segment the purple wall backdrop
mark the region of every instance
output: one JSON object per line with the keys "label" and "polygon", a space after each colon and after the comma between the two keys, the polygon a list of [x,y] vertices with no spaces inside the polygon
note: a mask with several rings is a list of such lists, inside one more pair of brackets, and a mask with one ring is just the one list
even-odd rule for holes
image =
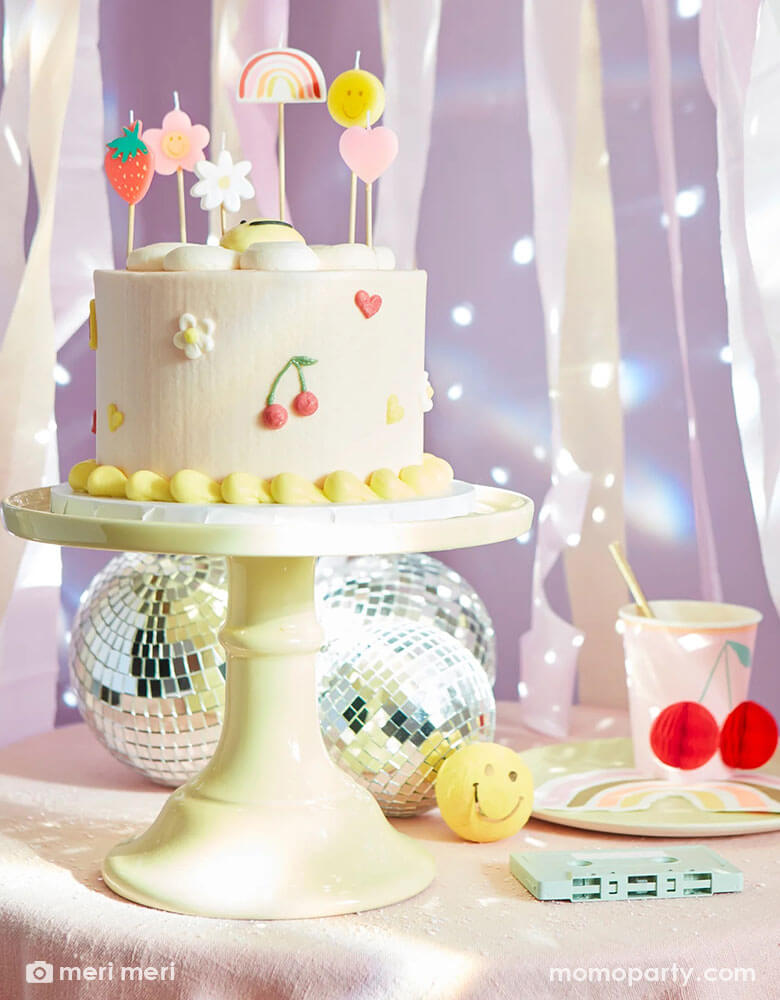
{"label": "purple wall backdrop", "polygon": [[[428,365],[438,396],[426,428],[428,448],[451,459],[459,477],[476,482],[502,481],[540,501],[547,487],[549,431],[542,322],[533,261],[517,263],[512,248],[532,231],[530,163],[522,52],[522,5],[513,0],[476,5],[467,0],[450,0],[444,5],[430,161],[419,235],[419,264],[429,272]],[[641,4],[598,3],[604,62],[604,89],[619,248],[620,316],[626,410],[628,544],[631,558],[651,597],[700,596],[692,525],[684,407],[651,130],[646,49]],[[780,710],[773,652],[780,641],[780,624],[767,592],[737,434],[728,366],[720,357],[727,340],[719,246],[714,114],[702,82],[697,53],[698,19],[680,16],[671,0],[675,119],[680,189],[692,189],[700,210],[683,221],[686,303],[696,400],[726,599],[762,609],[753,696]],[[131,106],[149,127],[159,123],[176,88],[193,119],[209,122],[210,4],[205,0],[137,0],[132,4],[103,4],[101,45],[106,99],[106,135],[114,135]],[[342,240],[348,187],[336,149],[339,130],[321,107],[301,107],[288,116],[288,192],[295,221],[312,243]],[[533,541],[528,539],[444,556],[474,583],[494,616],[499,638],[498,696],[516,698],[518,636],[528,628]],[[350,64],[360,47],[363,66],[381,73],[376,6],[357,0],[292,0],[290,43],[316,54],[329,79]],[[94,367],[83,330],[61,351],[60,360],[73,379],[56,393],[62,470],[94,451],[89,427],[94,401]],[[138,211],[136,244],[171,238],[177,229],[174,179],[160,178]],[[63,601],[69,615],[105,554],[65,551]],[[121,263],[126,220],[123,203],[112,197],[116,260]],[[205,219],[193,199],[187,199],[191,239],[205,238]],[[474,321],[465,326],[453,322],[454,306],[469,304]],[[551,597],[565,614],[565,586],[559,573]],[[58,722],[73,720],[73,711],[61,706]]]}

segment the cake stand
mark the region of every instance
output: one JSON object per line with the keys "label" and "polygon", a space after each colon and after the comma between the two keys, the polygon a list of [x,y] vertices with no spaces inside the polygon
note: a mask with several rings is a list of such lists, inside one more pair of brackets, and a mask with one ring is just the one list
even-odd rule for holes
{"label": "cake stand", "polygon": [[[405,899],[424,889],[434,879],[434,861],[421,845],[393,829],[372,797],[329,759],[320,735],[314,663],[324,637],[313,606],[316,556],[436,551],[494,543],[523,534],[532,526],[533,503],[523,495],[491,487],[476,487],[472,513],[419,520],[373,520],[336,516],[331,523],[309,522],[302,507],[288,520],[277,524],[278,513],[258,509],[256,522],[238,524],[153,522],[51,512],[49,487],[11,495],[2,505],[6,527],[15,535],[35,541],[98,549],[227,556],[229,569],[227,618],[219,637],[227,657],[225,717],[219,744],[203,772],[172,793],[154,823],[144,833],[111,849],[103,864],[104,880],[116,893],[141,904],[175,912],[218,917],[267,919],[325,916],[376,908]],[[396,508],[401,501],[380,505]]]}

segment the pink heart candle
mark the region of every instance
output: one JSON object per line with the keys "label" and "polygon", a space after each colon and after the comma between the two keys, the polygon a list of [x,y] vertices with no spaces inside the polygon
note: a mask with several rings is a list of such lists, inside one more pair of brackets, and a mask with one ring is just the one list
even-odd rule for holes
{"label": "pink heart candle", "polygon": [[397,156],[398,150],[398,137],[392,129],[382,126],[373,129],[354,126],[344,130],[339,142],[339,152],[348,168],[353,172],[366,184],[371,184],[385,172]]}

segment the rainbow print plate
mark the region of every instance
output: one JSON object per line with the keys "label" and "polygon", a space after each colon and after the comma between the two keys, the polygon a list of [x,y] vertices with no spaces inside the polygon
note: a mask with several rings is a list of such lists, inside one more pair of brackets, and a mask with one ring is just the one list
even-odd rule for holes
{"label": "rainbow print plate", "polygon": [[[707,793],[687,791],[676,795],[673,790],[659,796],[656,782],[648,783],[647,793],[637,792],[636,783],[631,781],[633,757],[630,739],[622,738],[553,744],[524,751],[520,754],[532,772],[540,800],[534,804],[533,816],[556,824],[588,830],[638,836],[677,837],[729,836],[780,830],[780,812],[715,811]],[[762,778],[768,782],[762,793],[746,786],[744,804],[753,795],[779,800],[780,754],[776,755],[763,769],[744,777],[760,788]],[[630,787],[629,798],[621,800],[609,792],[618,787],[617,782],[626,782]],[[568,808],[552,808],[550,803],[561,799],[564,782],[567,787]],[[571,803],[588,802],[588,808],[571,808]],[[726,785],[720,785],[719,793],[729,800]],[[591,808],[589,803],[599,803],[602,808]],[[582,780],[565,782],[566,777]]]}

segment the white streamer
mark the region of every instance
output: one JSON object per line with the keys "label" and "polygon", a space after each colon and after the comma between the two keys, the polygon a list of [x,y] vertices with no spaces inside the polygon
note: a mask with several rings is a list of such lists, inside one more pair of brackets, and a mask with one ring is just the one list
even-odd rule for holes
{"label": "white streamer", "polygon": [[416,263],[416,245],[421,199],[427,167],[434,96],[437,47],[441,16],[441,0],[380,0],[379,7],[385,84],[387,100],[383,123],[397,132],[399,139],[399,154],[394,164],[380,182],[380,196],[374,235],[376,244],[389,246],[394,250],[398,267],[411,269]]}
{"label": "white streamer", "polygon": [[[720,125],[720,99],[725,100],[725,80],[719,96],[719,149],[730,141],[744,141],[744,200],[745,236],[753,272],[739,275],[746,286],[749,280],[754,287],[744,289],[742,297],[752,296],[738,313],[736,298],[741,288],[740,279],[728,282],[730,334],[733,356],[732,375],[735,400],[745,462],[757,524],[767,582],[776,607],[780,610],[780,371],[780,277],[777,265],[777,249],[780,238],[780,212],[777,199],[777,186],[780,173],[780,113],[777,98],[780,81],[780,3],[770,1],[761,6],[750,80],[745,92],[741,134],[736,136],[737,120]],[[722,180],[736,186],[739,179],[724,165]],[[729,255],[730,272],[739,269],[737,252]],[[728,234],[735,238],[734,213]],[[725,201],[724,212],[733,201],[734,193]],[[742,271],[748,270],[748,260],[742,259]],[[745,313],[750,304],[750,317]]]}
{"label": "white streamer", "polygon": [[60,152],[51,253],[51,284],[55,326],[55,346],[58,351],[87,319],[93,290],[93,271],[113,267],[111,228],[108,197],[102,166],[105,147],[102,76],[98,46],[100,0],[80,0],[77,51]]}
{"label": "white streamer", "polygon": [[27,0],[6,0],[4,7],[3,48],[4,70],[4,86],[0,113],[0,216],[3,220],[3,238],[0,242],[0,346],[16,298],[25,264],[24,244],[26,211],[28,202],[29,152],[28,126],[30,79],[30,34],[34,8]]}

